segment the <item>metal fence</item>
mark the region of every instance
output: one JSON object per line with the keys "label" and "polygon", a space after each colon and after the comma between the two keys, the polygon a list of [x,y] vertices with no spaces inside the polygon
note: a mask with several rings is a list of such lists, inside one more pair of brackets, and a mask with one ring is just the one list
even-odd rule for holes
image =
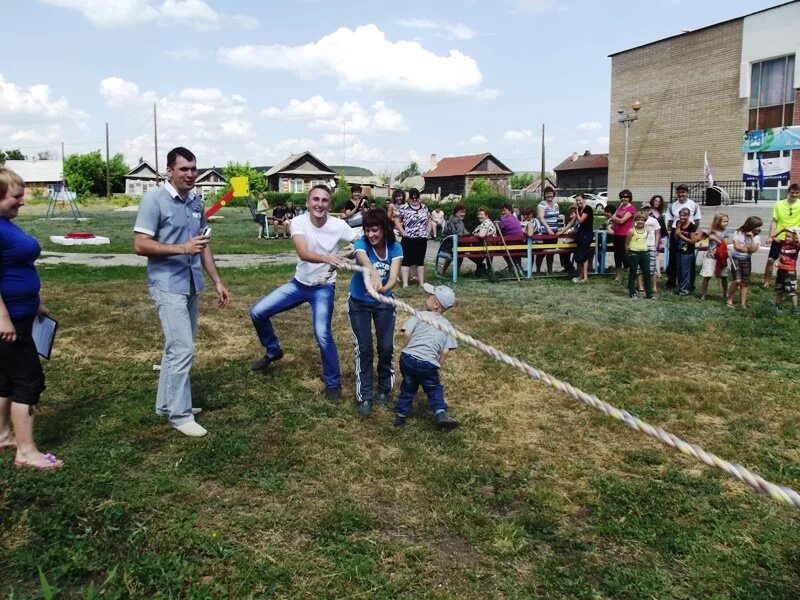
{"label": "metal fence", "polygon": [[715,181],[713,188],[709,188],[706,181],[686,182],[671,182],[670,198],[675,198],[675,186],[682,184],[689,187],[689,198],[700,204],[716,205],[721,204],[735,204],[749,202],[758,202],[758,191],[747,187],[743,180],[728,180],[724,181]]}

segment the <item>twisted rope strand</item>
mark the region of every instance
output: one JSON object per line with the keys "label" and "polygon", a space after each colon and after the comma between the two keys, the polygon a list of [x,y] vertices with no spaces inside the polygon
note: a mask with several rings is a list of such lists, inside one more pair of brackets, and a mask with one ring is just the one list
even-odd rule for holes
{"label": "twisted rope strand", "polygon": [[414,316],[421,321],[452,336],[496,360],[520,370],[531,378],[568,395],[573,399],[623,423],[630,428],[640,432],[676,449],[685,455],[694,457],[709,466],[718,468],[734,478],[748,485],[760,494],[767,495],[778,502],[800,509],[800,494],[790,488],[779,486],[766,480],[741,465],[732,463],[706,451],[698,445],[687,442],[659,427],[655,427],[624,410],[619,409],[587,393],[485,343],[448,325],[440,323],[405,302],[379,294],[373,288],[368,269],[348,261],[343,261],[339,268],[362,274],[368,294],[378,301],[400,309]]}

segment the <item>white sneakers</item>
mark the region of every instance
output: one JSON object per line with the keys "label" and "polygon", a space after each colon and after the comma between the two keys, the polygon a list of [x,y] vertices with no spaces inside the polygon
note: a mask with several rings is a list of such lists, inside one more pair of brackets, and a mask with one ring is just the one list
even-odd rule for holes
{"label": "white sneakers", "polygon": [[198,407],[192,407],[191,411],[192,413],[192,415],[196,415],[200,414],[203,410],[202,408]]}
{"label": "white sneakers", "polygon": [[195,421],[191,421],[182,425],[174,427],[177,431],[187,436],[192,437],[202,437],[208,434],[207,430]]}

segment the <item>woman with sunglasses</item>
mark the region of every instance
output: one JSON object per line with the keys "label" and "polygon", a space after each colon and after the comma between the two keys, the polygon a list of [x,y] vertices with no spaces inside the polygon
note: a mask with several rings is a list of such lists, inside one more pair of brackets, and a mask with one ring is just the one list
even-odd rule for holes
{"label": "woman with sunglasses", "polygon": [[628,258],[626,252],[626,244],[627,236],[633,224],[636,213],[636,209],[632,204],[632,195],[631,191],[627,189],[623,189],[619,194],[620,204],[611,219],[611,225],[613,233],[613,243],[615,267],[616,274],[615,281],[618,283],[622,281],[622,275],[624,271],[629,268]]}

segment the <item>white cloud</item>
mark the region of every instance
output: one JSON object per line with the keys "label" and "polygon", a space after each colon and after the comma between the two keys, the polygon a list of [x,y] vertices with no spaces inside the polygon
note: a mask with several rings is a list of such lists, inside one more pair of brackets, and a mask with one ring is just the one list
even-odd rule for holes
{"label": "white cloud", "polygon": [[419,29],[432,29],[437,31],[436,35],[442,37],[446,37],[457,40],[469,40],[478,36],[477,32],[460,22],[440,21],[421,18],[410,18],[406,19],[399,19],[394,22],[401,26]]}
{"label": "white cloud", "polygon": [[186,48],[182,48],[170,50],[163,53],[168,57],[177,60],[192,60],[200,58],[200,51],[195,48],[188,47]]}
{"label": "white cloud", "polygon": [[145,23],[154,23],[160,26],[188,26],[199,31],[217,30],[224,24],[230,24],[245,29],[251,29],[258,26],[259,22],[253,17],[242,15],[234,15],[230,17],[218,12],[202,0],[164,0],[160,2],[156,0],[115,0],[111,2],[107,0],[39,0],[43,3],[77,11],[97,27],[106,28],[128,27]]}
{"label": "white cloud", "polygon": [[533,134],[532,130],[526,129],[520,130],[508,130],[504,132],[503,139],[509,141],[518,141],[531,138]]}
{"label": "white cloud", "polygon": [[328,133],[317,139],[307,138],[287,138],[271,144],[263,145],[253,142],[246,145],[247,156],[252,158],[256,164],[274,164],[290,155],[308,150],[324,161],[330,164],[340,164],[344,158],[348,164],[363,162],[385,161],[385,156],[382,150],[368,145],[355,135],[348,133],[344,137],[340,134]]}
{"label": "white cloud", "polygon": [[151,104],[156,101],[157,97],[154,92],[149,92],[141,93],[138,86],[135,83],[127,81],[117,77],[110,77],[102,80],[99,88],[99,92],[106,102],[107,106],[113,108],[131,105],[132,104]]}
{"label": "white cloud", "polygon": [[383,132],[399,132],[407,130],[403,115],[387,106],[383,101],[379,101],[366,108],[356,101],[339,104],[327,101],[320,94],[304,100],[292,99],[283,109],[273,106],[260,111],[263,117],[279,120],[300,120],[309,121],[309,128],[331,131],[339,131],[344,127],[348,131],[355,133],[366,132],[376,133]]}
{"label": "white cloud", "polygon": [[483,145],[487,143],[488,143],[488,139],[484,136],[480,134],[478,134],[473,136],[469,139],[469,143],[475,145]]}
{"label": "white cloud", "polygon": [[22,120],[26,122],[68,118],[79,121],[84,121],[89,117],[86,113],[70,108],[69,103],[65,97],[52,98],[49,84],[36,84],[25,88],[8,81],[0,73],[0,118],[13,121]]}
{"label": "white cloud", "polygon": [[337,78],[341,88],[404,91],[460,95],[474,94],[480,90],[482,75],[475,60],[457,50],[450,50],[447,56],[438,55],[424,48],[420,43],[411,41],[390,41],[378,27],[372,24],[359,27],[354,30],[343,27],[317,41],[300,46],[270,45],[246,45],[230,48],[222,48],[217,52],[220,62],[242,69],[285,70],[304,78],[314,78],[331,75]]}
{"label": "white cloud", "polygon": [[585,131],[595,131],[603,128],[603,126],[600,122],[594,121],[584,122],[578,125],[578,129]]}
{"label": "white cloud", "polygon": [[[125,118],[149,127],[152,113],[149,105],[155,102],[158,110],[159,145],[165,147],[181,144],[190,145],[195,154],[220,157],[219,145],[225,142],[239,142],[251,139],[255,136],[252,124],[247,118],[247,101],[238,94],[229,95],[216,88],[187,88],[160,96],[152,91],[141,91],[136,83],[115,77],[109,77],[100,82],[100,92],[109,107],[124,111]],[[152,147],[152,137],[148,134],[123,141],[123,154],[133,162],[139,155],[148,153],[147,146]]]}
{"label": "white cloud", "polygon": [[555,0],[507,0],[512,6],[521,11],[531,13],[543,13],[548,11],[553,8],[556,4]]}
{"label": "white cloud", "polygon": [[602,136],[597,138],[597,143],[602,146],[607,147],[608,147],[609,143],[609,137],[607,136]]}

